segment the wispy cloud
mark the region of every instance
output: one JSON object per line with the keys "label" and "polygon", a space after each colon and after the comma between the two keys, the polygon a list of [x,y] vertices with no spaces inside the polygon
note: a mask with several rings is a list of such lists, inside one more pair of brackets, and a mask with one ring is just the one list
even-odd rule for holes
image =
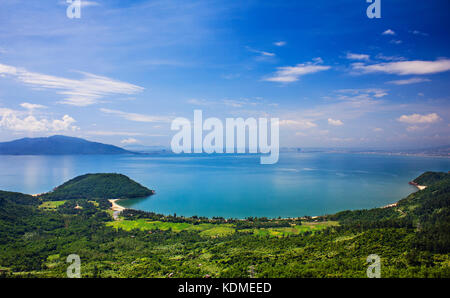
{"label": "wispy cloud", "polygon": [[415,35],[418,35],[427,36],[430,34],[423,32],[422,32],[418,30],[411,30],[413,31],[408,31],[411,33]]}
{"label": "wispy cloud", "polygon": [[117,110],[113,110],[104,108],[101,108],[100,111],[107,114],[111,114],[127,120],[138,122],[168,122],[172,119],[169,117],[153,116],[149,115],[134,113],[130,113]]}
{"label": "wispy cloud", "polygon": [[22,103],[19,105],[26,109],[31,110],[45,108],[47,108],[43,105],[37,104],[33,104],[25,102],[26,103]]}
{"label": "wispy cloud", "polygon": [[441,59],[434,61],[426,61],[420,60],[406,61],[383,63],[367,65],[363,63],[353,63],[352,66],[354,70],[359,71],[363,73],[372,73],[381,72],[390,74],[405,75],[416,75],[431,74],[443,72],[450,70],[450,59]]}
{"label": "wispy cloud", "polygon": [[79,72],[83,75],[83,79],[71,79],[32,72],[25,69],[7,65],[0,64],[0,74],[12,77],[28,85],[44,89],[53,89],[58,90],[57,93],[63,95],[64,99],[60,103],[77,106],[88,106],[99,102],[103,97],[118,94],[134,94],[142,91],[144,88],[128,83],[119,81],[106,77],[83,72]]}
{"label": "wispy cloud", "polygon": [[276,42],[273,44],[279,47],[285,46],[286,44],[286,42],[284,41],[280,41]]}
{"label": "wispy cloud", "polygon": [[381,98],[387,95],[389,95],[388,94],[387,90],[378,88],[371,88],[367,89],[341,89],[336,91],[340,94],[338,98],[338,99],[342,100],[351,101],[364,101],[371,100],[374,98]]}
{"label": "wispy cloud", "polygon": [[328,118],[328,124],[335,126],[342,126],[344,123],[340,120],[335,120],[331,118]]}
{"label": "wispy cloud", "polygon": [[137,139],[133,138],[129,138],[121,140],[121,143],[124,144],[133,144],[140,143]]}
{"label": "wispy cloud", "polygon": [[330,69],[330,66],[319,65],[319,63],[315,63],[307,62],[308,63],[297,64],[296,66],[292,66],[278,67],[276,71],[273,76],[263,79],[266,81],[277,82],[288,83],[298,81],[300,77],[304,75],[318,72]]}
{"label": "wispy cloud", "polygon": [[396,33],[392,30],[390,29],[385,30],[382,34],[383,35],[396,35]]}
{"label": "wispy cloud", "polygon": [[398,44],[397,45],[402,43],[404,41],[400,40],[394,40],[396,39],[392,40],[391,39],[390,43],[394,44]]}
{"label": "wispy cloud", "polygon": [[272,57],[276,56],[275,53],[267,52],[268,51],[263,51],[251,48],[247,46],[248,47],[246,47],[248,51],[259,54],[262,56]]}
{"label": "wispy cloud", "polygon": [[395,80],[387,82],[387,83],[391,84],[400,85],[406,85],[420,83],[425,82],[429,82],[432,80],[425,78],[409,78],[411,79],[399,80]]}
{"label": "wispy cloud", "polygon": [[366,60],[366,61],[370,59],[370,56],[366,54],[359,54],[351,53],[347,53],[346,58],[352,60]]}
{"label": "wispy cloud", "polygon": [[400,122],[411,124],[416,124],[433,123],[437,122],[441,120],[440,116],[436,113],[432,113],[424,115],[419,114],[415,114],[407,115],[403,115],[397,119]]}
{"label": "wispy cloud", "polygon": [[285,120],[280,120],[279,123],[280,126],[292,126],[296,128],[297,129],[307,129],[312,128],[317,126],[318,125],[309,120],[301,119],[293,120],[287,119],[283,119]]}
{"label": "wispy cloud", "polygon": [[144,134],[136,132],[115,131],[114,131],[88,131],[84,133],[91,135],[104,136],[140,136],[144,135]]}
{"label": "wispy cloud", "polygon": [[375,57],[378,59],[389,61],[402,61],[407,60],[407,59],[401,56],[386,56],[382,54],[379,54]]}

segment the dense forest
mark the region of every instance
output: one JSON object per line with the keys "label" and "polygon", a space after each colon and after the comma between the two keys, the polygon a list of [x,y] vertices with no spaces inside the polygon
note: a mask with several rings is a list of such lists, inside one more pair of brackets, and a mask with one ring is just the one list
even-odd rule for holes
{"label": "dense forest", "polygon": [[91,198],[106,198],[110,199],[119,198],[136,198],[149,196],[153,194],[153,191],[143,186],[124,175],[111,173],[109,174],[99,173],[101,174],[88,174],[82,175],[68,181],[56,188],[51,192],[42,195],[43,199],[48,200],[88,199]]}
{"label": "dense forest", "polygon": [[[128,209],[122,212],[118,220],[113,219],[108,198],[129,197],[125,192],[129,190],[132,196],[139,194],[140,187],[122,188],[110,183],[108,176],[80,176],[56,188],[54,192],[37,197],[16,193],[0,191],[0,277],[65,277],[68,264],[65,259],[71,254],[78,254],[81,259],[81,277],[366,277],[367,256],[374,253],[381,257],[381,277],[450,277],[450,175],[446,173],[434,173],[428,172],[415,179],[416,183],[427,186],[425,190],[418,191],[399,201],[396,206],[366,210],[346,211],[314,218],[306,217],[294,219],[249,218],[245,220],[213,218],[170,216]],[[128,177],[120,175],[120,181],[127,181]]]}

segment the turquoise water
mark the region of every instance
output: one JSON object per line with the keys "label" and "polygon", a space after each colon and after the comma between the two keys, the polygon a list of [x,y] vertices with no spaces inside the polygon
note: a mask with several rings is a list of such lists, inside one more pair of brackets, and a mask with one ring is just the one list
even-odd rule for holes
{"label": "turquoise water", "polygon": [[40,193],[49,191],[54,187],[75,176],[87,173],[110,172],[122,173],[150,188],[156,190],[156,195],[146,198],[120,201],[123,206],[166,214],[231,217],[236,218],[244,218],[249,216],[286,217],[332,213],[343,210],[379,207],[395,202],[417,190],[407,183],[425,171],[448,171],[450,167],[450,159],[446,158],[352,154],[310,153],[281,153],[279,163],[272,165],[259,165],[259,156],[243,155],[227,155],[179,156],[169,155],[135,156],[131,155],[121,156],[0,156],[0,189],[28,193]]}

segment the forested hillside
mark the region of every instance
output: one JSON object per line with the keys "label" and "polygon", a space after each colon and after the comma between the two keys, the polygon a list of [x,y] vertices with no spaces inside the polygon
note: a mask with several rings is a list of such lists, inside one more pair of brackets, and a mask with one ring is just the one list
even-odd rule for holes
{"label": "forested hillside", "polygon": [[[0,191],[0,275],[8,277],[64,277],[67,268],[66,257],[70,254],[78,254],[81,258],[82,277],[323,277],[365,277],[367,268],[366,257],[371,254],[379,255],[382,263],[381,272],[382,277],[450,277],[450,229],[450,180],[447,174],[425,174],[433,179],[419,182],[429,186],[399,201],[396,207],[342,212],[317,218],[282,219],[250,218],[246,220],[169,216],[127,209],[117,221],[113,220],[109,202],[103,198],[98,198],[87,190],[82,199],[68,196],[50,201],[21,194]],[[80,193],[76,183],[85,179],[74,179],[66,184],[73,193]]]}
{"label": "forested hillside", "polygon": [[153,191],[143,186],[124,175],[120,174],[107,174],[101,173],[99,174],[90,174],[82,175],[68,181],[54,189],[52,192],[42,195],[42,198],[46,200],[61,200],[99,198],[109,199],[124,198],[136,198],[149,196],[153,194]]}

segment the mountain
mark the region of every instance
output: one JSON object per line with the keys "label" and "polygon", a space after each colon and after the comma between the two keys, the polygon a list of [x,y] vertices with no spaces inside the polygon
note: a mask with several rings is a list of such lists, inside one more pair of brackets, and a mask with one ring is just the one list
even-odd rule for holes
{"label": "mountain", "polygon": [[80,138],[71,137],[59,135],[54,135],[56,136],[37,138],[25,138],[7,142],[0,143],[0,155],[80,155],[103,154],[107,155],[120,154],[126,154],[135,153],[130,151],[111,145],[88,141]]}
{"label": "mountain", "polygon": [[103,199],[136,198],[151,196],[155,192],[134,181],[125,175],[113,173],[98,173],[96,174],[87,174],[76,177],[55,188],[52,192],[42,195],[41,198],[47,200],[89,199],[92,198]]}
{"label": "mountain", "polygon": [[127,145],[123,147],[125,148],[123,149],[129,150],[134,152],[147,153],[153,153],[170,152],[170,150],[168,147],[162,146],[155,146],[135,145]]}

